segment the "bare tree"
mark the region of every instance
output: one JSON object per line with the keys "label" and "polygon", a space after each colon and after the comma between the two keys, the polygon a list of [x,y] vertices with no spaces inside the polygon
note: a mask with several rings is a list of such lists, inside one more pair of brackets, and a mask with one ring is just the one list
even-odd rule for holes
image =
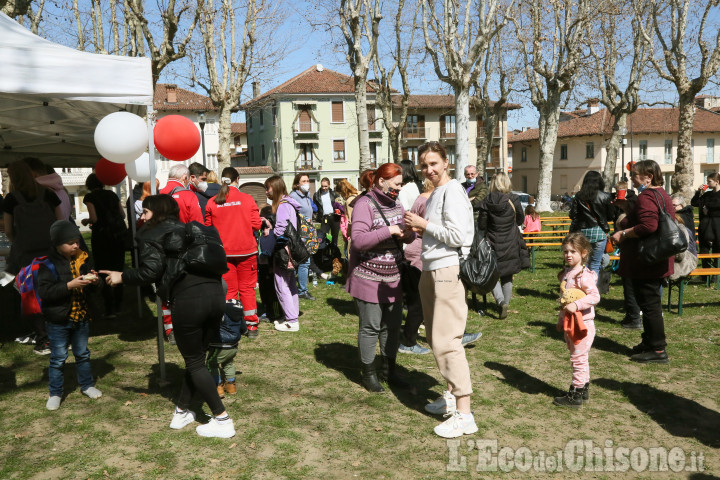
{"label": "bare tree", "polygon": [[[406,0],[398,0],[394,24],[394,44],[387,54],[380,54],[377,48],[373,61],[373,68],[377,79],[376,90],[376,104],[380,107],[383,117],[383,123],[388,133],[393,160],[397,163],[401,161],[400,138],[406,124],[410,91],[408,68],[413,49],[414,37],[417,24],[417,7],[413,15],[412,22],[406,27],[403,17]],[[402,91],[398,96],[392,86],[395,72],[399,74],[402,87]],[[383,59],[390,59],[392,65],[386,69]],[[403,43],[403,38],[407,38],[407,44]],[[397,117],[393,114],[397,110]]]}
{"label": "bare tree", "polygon": [[[34,34],[38,34],[39,25],[42,18],[42,14],[46,0],[0,0],[0,11],[12,18],[15,18],[23,26],[27,20],[30,29]],[[37,9],[33,10],[33,3],[37,3]]]}
{"label": "bare tree", "polygon": [[[709,0],[701,4],[687,0],[643,0],[638,6],[649,3],[649,9],[652,20],[652,29],[646,28],[641,24],[641,32],[652,49],[650,61],[659,76],[675,85],[679,98],[678,143],[675,170],[671,183],[674,191],[680,191],[688,198],[692,197],[693,175],[693,163],[691,145],[695,109],[694,98],[715,74],[720,66],[720,29],[717,24],[720,13],[720,0]],[[686,48],[686,37],[698,43],[694,48]],[[636,15],[642,17],[642,10],[636,7]],[[662,53],[656,55],[658,49]]]}
{"label": "bare tree", "polygon": [[[641,21],[645,23],[644,28],[648,27],[648,15],[633,16],[626,1],[620,0],[611,4],[604,14],[597,16],[597,35],[588,41],[591,61],[586,64],[592,67],[590,74],[600,94],[600,101],[612,116],[613,123],[611,136],[606,145],[606,159],[602,175],[607,189],[611,189],[617,165],[618,152],[623,134],[627,132],[627,117],[636,111],[641,104],[639,94],[648,66],[649,45],[642,33]],[[632,51],[628,51],[627,45],[632,44]]]}
{"label": "bare tree", "polygon": [[[137,27],[141,29],[150,54],[152,69],[153,85],[156,84],[163,69],[169,64],[186,56],[186,47],[191,38],[199,17],[203,1],[199,0],[195,3],[189,0],[185,0],[176,8],[176,0],[168,0],[165,8],[161,10],[160,15],[162,19],[163,33],[161,42],[156,44],[152,30],[149,24],[148,18],[144,11],[144,0],[126,0],[130,8],[131,16]],[[177,42],[175,38],[179,32],[182,16],[186,13],[193,15],[191,22],[183,39]]]}
{"label": "bare tree", "polygon": [[[476,166],[478,173],[484,176],[487,162],[490,157],[498,123],[503,117],[507,101],[512,89],[513,82],[519,71],[518,65],[507,61],[511,56],[504,48],[501,36],[494,37],[491,48],[486,50],[481,77],[475,82],[475,94],[472,99],[472,103],[475,110],[482,118],[482,132],[478,139],[478,156]],[[497,92],[493,101],[491,90]],[[478,135],[481,130],[478,127]]]}
{"label": "bare tree", "polygon": [[269,5],[268,0],[247,0],[242,8],[234,0],[220,0],[216,8],[215,0],[198,0],[198,6],[200,13],[199,27],[202,34],[203,53],[206,70],[201,76],[193,65],[192,80],[205,90],[213,103],[219,110],[219,119],[218,132],[219,140],[218,161],[220,169],[230,165],[229,155],[232,143],[231,122],[231,115],[240,104],[242,92],[255,61],[256,31],[260,15]]}
{"label": "bare tree", "polygon": [[379,35],[379,24],[382,18],[379,0],[340,0],[339,17],[339,26],[346,43],[346,59],[353,74],[357,121],[358,137],[360,153],[360,171],[370,167],[369,130],[367,107],[367,78],[371,61],[375,57]]}
{"label": "bare tree", "polygon": [[[560,0],[550,3],[540,0],[528,0],[523,6],[524,13],[515,21],[520,50],[524,58],[526,79],[532,102],[539,113],[539,129],[540,163],[536,211],[551,211],[550,201],[554,152],[557,139],[560,110],[573,88],[581,62],[584,46],[584,40],[594,7],[592,0]],[[529,25],[523,25],[526,20]]]}
{"label": "bare tree", "polygon": [[469,151],[469,110],[470,88],[476,81],[480,73],[478,63],[489,47],[491,41],[507,22],[507,14],[515,0],[510,0],[500,19],[498,20],[500,0],[466,0],[463,8],[463,2],[459,0],[443,0],[441,7],[433,0],[422,0],[422,24],[426,50],[432,61],[438,79],[450,85],[454,90],[456,106],[456,144],[455,177],[462,180],[464,173],[464,167],[468,165]]}

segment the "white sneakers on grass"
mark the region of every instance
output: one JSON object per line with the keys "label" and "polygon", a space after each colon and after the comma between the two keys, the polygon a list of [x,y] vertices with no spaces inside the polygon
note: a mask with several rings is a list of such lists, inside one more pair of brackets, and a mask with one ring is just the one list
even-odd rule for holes
{"label": "white sneakers on grass", "polygon": [[453,414],[456,410],[456,397],[449,391],[445,391],[442,396],[438,397],[434,402],[428,404],[424,407],[427,412],[437,415],[446,415]]}
{"label": "white sneakers on grass", "polygon": [[233,422],[230,418],[223,421],[219,421],[215,418],[210,418],[210,420],[207,424],[196,426],[196,431],[198,435],[205,437],[230,438],[236,434]]}
{"label": "white sneakers on grass", "polygon": [[60,407],[61,401],[61,397],[59,396],[50,396],[46,404],[46,409],[52,411],[56,410]]}
{"label": "white sneakers on grass", "polygon": [[96,399],[102,397],[102,392],[98,389],[93,386],[94,387],[90,387],[87,389],[82,391],[82,393],[92,399]]}
{"label": "white sneakers on grass", "polygon": [[195,413],[190,410],[180,413],[176,410],[173,415],[172,420],[170,424],[170,428],[178,430],[183,428],[189,424],[195,421]]}
{"label": "white sneakers on grass", "polygon": [[284,321],[285,322],[274,321],[275,330],[280,331],[291,332],[295,332],[299,331],[299,321],[294,322],[290,322]]}
{"label": "white sneakers on grass", "polygon": [[445,438],[456,438],[465,435],[472,434],[478,431],[478,428],[476,424],[472,413],[468,414],[464,414],[455,410],[447,420],[434,428],[434,432],[439,436]]}

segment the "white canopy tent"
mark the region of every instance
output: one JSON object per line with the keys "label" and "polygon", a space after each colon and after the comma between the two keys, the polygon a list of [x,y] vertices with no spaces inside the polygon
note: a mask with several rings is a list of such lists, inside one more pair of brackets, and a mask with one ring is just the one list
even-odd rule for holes
{"label": "white canopy tent", "polygon": [[29,156],[34,156],[55,167],[93,167],[100,157],[94,145],[93,135],[97,124],[105,115],[124,110],[143,116],[152,107],[153,91],[150,59],[104,55],[83,52],[59,45],[35,35],[4,14],[0,13],[0,166],[6,166],[13,161]]}

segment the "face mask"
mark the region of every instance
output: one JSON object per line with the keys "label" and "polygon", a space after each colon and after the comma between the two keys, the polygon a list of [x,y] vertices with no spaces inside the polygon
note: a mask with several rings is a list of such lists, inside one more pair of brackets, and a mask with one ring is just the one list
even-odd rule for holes
{"label": "face mask", "polygon": [[304,185],[300,185],[300,189],[304,192],[306,193],[309,192],[310,186],[310,184],[302,184]]}
{"label": "face mask", "polygon": [[204,181],[200,182],[196,185],[196,187],[197,191],[201,192],[205,192],[206,191],[208,187],[208,183]]}
{"label": "face mask", "polygon": [[637,188],[639,193],[645,190],[648,187],[645,185],[641,185]]}
{"label": "face mask", "polygon": [[471,178],[466,181],[470,184],[475,184],[477,180],[476,178]]}
{"label": "face mask", "polygon": [[271,205],[273,204],[273,200],[270,198],[266,198],[266,200],[267,204]]}
{"label": "face mask", "polygon": [[388,188],[388,190],[386,193],[386,195],[390,198],[394,200],[396,200],[400,192],[400,190],[398,189]]}

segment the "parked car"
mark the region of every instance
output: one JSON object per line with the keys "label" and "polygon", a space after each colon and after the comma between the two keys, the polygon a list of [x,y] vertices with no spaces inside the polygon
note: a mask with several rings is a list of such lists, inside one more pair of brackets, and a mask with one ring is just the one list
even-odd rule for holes
{"label": "parked car", "polygon": [[[524,192],[514,191],[512,193],[518,196],[522,206],[523,210],[529,205],[535,206],[535,198],[527,193]],[[531,201],[532,198],[532,203]]]}

